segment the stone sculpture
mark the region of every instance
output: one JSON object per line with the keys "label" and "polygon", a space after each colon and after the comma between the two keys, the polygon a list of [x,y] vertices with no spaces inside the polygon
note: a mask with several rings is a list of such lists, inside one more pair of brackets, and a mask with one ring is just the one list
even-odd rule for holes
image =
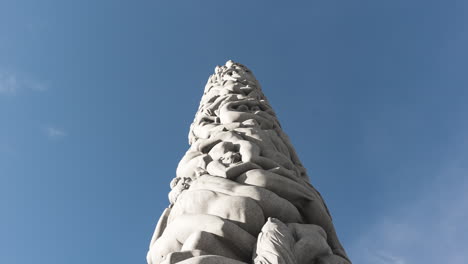
{"label": "stone sculpture", "polygon": [[241,64],[229,61],[223,66],[215,68],[215,73],[209,79],[189,133],[189,149],[178,165],[176,176],[171,182],[170,205],[163,213],[156,227],[147,256],[148,264],[170,264],[174,263],[193,264],[223,263],[228,264],[248,263],[263,264],[351,264],[337,237],[330,214],[319,192],[310,184],[307,174],[287,136],[282,130],[274,112],[269,104],[252,72]]}

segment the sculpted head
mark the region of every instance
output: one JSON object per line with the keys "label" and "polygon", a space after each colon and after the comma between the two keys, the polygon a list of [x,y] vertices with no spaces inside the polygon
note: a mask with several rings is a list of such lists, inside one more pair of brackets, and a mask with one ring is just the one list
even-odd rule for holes
{"label": "sculpted head", "polygon": [[215,75],[219,75],[221,82],[232,80],[232,81],[241,82],[245,84],[252,83],[257,84],[257,80],[256,79],[250,70],[245,66],[239,63],[233,62],[232,60],[228,60],[225,65],[221,66],[217,66],[215,69]]}
{"label": "sculpted head", "polygon": [[242,157],[240,153],[239,152],[239,145],[231,142],[226,141],[222,141],[214,146],[209,152],[210,157],[214,160],[218,161],[226,167],[228,167],[232,165],[232,164],[236,164],[242,161]]}
{"label": "sculpted head", "polygon": [[193,179],[187,177],[179,178],[181,177],[176,177],[171,181],[170,186],[172,190],[169,192],[168,197],[171,204],[175,203],[179,195],[185,190],[189,189],[191,180]]}

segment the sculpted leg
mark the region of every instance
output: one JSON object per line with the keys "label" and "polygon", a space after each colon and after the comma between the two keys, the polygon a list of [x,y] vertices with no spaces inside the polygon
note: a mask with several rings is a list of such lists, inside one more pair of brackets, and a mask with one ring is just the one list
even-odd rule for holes
{"label": "sculpted leg", "polygon": [[234,246],[237,245],[242,255],[252,255],[252,249],[255,243],[255,237],[254,237],[236,225],[219,217],[210,215],[199,215],[181,215],[167,226],[163,234],[152,246],[150,250],[152,262],[155,264],[159,263],[170,253],[180,251],[185,242],[192,233],[203,231],[217,235],[226,239],[225,241],[230,243]]}
{"label": "sculpted leg", "polygon": [[334,255],[330,247],[327,242],[327,236],[323,228],[317,225],[292,223],[286,225],[277,219],[269,218],[258,237],[256,248],[253,256],[254,264],[309,264],[313,263],[332,264],[350,264],[350,262],[338,255]]}
{"label": "sculpted leg", "polygon": [[323,205],[316,201],[310,201],[305,207],[303,213],[306,219],[307,223],[319,225],[326,231],[327,235],[327,241],[331,248],[334,254],[338,255],[346,259],[348,259],[347,255],[338,239],[336,232],[331,219],[328,213],[323,209]]}
{"label": "sculpted leg", "polygon": [[159,264],[165,259],[167,255],[173,252],[177,252],[181,250],[182,244],[176,239],[168,240],[170,239],[164,239],[164,236],[156,240],[150,247],[150,249],[147,255],[147,260],[149,264]]}
{"label": "sculpted leg", "polygon": [[201,256],[188,259],[178,263],[179,264],[247,264],[247,263],[224,257],[220,256],[210,255],[206,255],[208,256]]}
{"label": "sculpted leg", "polygon": [[331,249],[327,242],[327,236],[324,230],[320,226],[308,224],[297,224],[287,224],[293,234],[296,238],[296,242],[294,246],[294,252],[296,257],[299,264],[306,263],[314,263],[317,257],[322,256],[332,255],[333,254]]}
{"label": "sculpted leg", "polygon": [[194,214],[203,214],[214,215],[229,220],[248,232],[255,236],[260,232],[265,220],[262,209],[256,201],[247,197],[232,196],[209,190],[202,190],[188,189],[180,194],[171,211],[168,221],[170,223],[181,215]]}
{"label": "sculpted leg", "polygon": [[249,259],[251,255],[244,255],[231,243],[223,238],[207,232],[202,231],[200,232],[195,232],[190,235],[184,243],[182,247],[182,251],[199,250],[205,252],[209,255],[216,255],[223,256],[228,258],[235,259],[240,261]]}
{"label": "sculpted leg", "polygon": [[151,240],[150,245],[150,246],[161,236],[165,229],[167,224],[168,217],[171,212],[171,210],[170,208],[166,208],[160,218],[157,224]]}
{"label": "sculpted leg", "polygon": [[184,260],[194,257],[205,255],[209,255],[209,254],[203,251],[199,250],[192,250],[190,251],[185,251],[175,252],[168,254],[164,261],[160,264],[173,264],[178,263]]}

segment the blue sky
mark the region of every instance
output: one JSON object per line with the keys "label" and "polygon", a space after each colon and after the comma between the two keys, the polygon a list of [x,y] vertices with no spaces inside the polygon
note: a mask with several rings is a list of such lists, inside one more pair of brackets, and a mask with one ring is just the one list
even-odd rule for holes
{"label": "blue sky", "polygon": [[144,263],[147,249],[157,219],[168,204],[167,195],[178,162],[188,148],[187,135],[206,81],[216,65],[231,59],[243,63],[253,70],[308,171],[312,182],[322,193],[331,211],[340,237],[354,264],[466,263],[468,243],[468,73],[468,6],[466,1],[307,1],[301,2],[269,1],[40,1],[4,0],[0,2],[0,263]]}

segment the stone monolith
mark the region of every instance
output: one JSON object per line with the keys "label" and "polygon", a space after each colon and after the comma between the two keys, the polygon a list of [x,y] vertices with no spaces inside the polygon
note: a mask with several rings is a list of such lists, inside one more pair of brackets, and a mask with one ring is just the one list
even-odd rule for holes
{"label": "stone monolith", "polygon": [[336,234],[330,214],[320,194],[310,183],[306,171],[261,89],[260,85],[250,70],[242,64],[229,61],[223,66],[218,66],[208,80],[197,112],[189,133],[189,148],[177,167],[176,176],[170,183],[171,189],[169,196],[170,204],[159,219],[146,257],[149,264],[208,264],[212,263],[231,264],[253,263],[260,264],[351,264]]}

